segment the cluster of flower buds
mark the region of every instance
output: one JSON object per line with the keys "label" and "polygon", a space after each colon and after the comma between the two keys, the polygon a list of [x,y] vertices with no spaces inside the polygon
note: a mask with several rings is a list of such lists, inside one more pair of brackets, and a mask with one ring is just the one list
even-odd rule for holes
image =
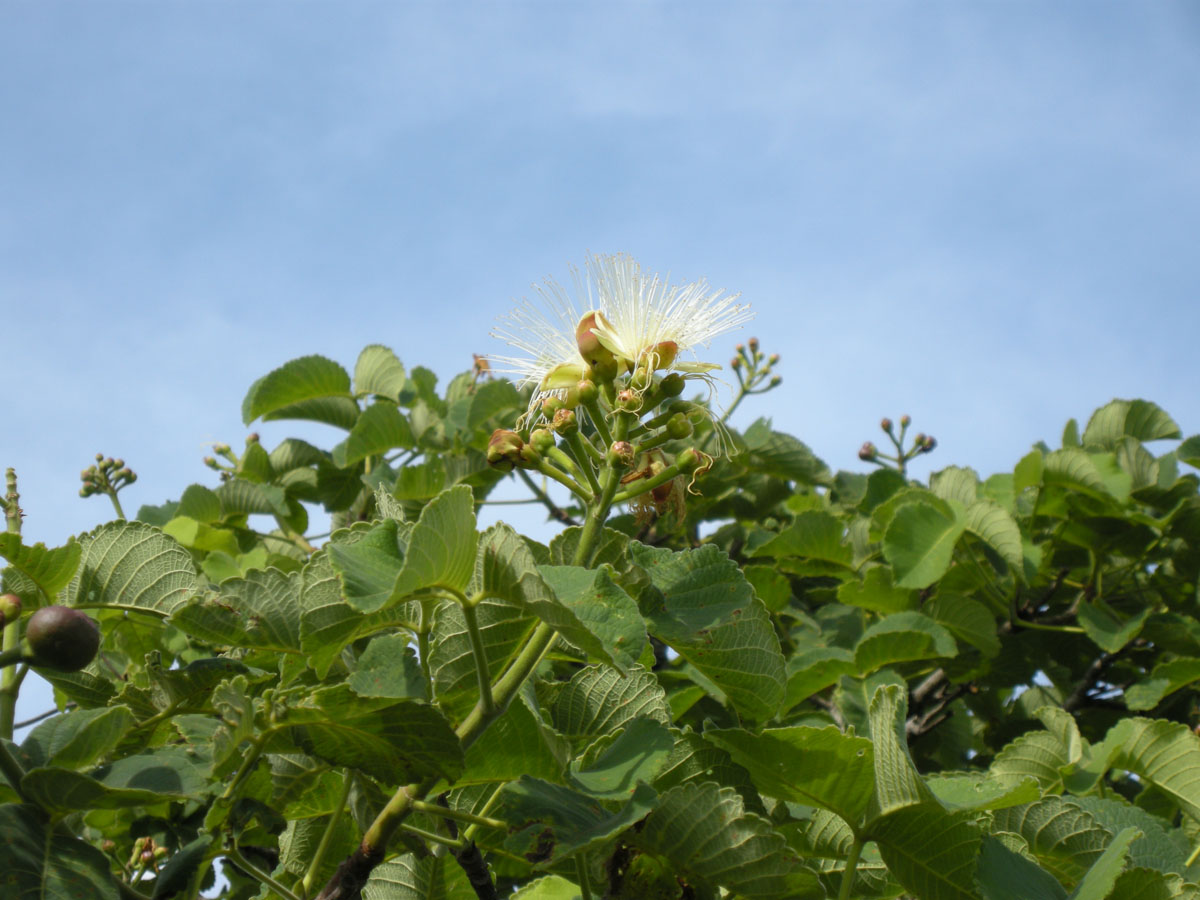
{"label": "cluster of flower buds", "polygon": [[[242,461],[227,443],[215,443],[212,448],[216,456],[207,456],[202,460],[206,466],[220,473],[221,481],[227,481],[234,477],[238,471]],[[251,432],[246,439],[247,448],[260,443],[260,434]]]}
{"label": "cluster of flower buds", "polygon": [[892,420],[886,417],[880,421],[880,428],[888,437],[895,449],[894,455],[881,453],[873,442],[867,441],[861,447],[858,453],[860,459],[867,462],[872,462],[884,467],[895,468],[903,474],[907,463],[916,456],[930,452],[938,445],[934,437],[919,433],[914,435],[911,444],[905,448],[905,440],[908,429],[911,424],[911,416],[904,415],[899,418],[899,428],[898,433]]}
{"label": "cluster of flower buds", "polygon": [[97,494],[107,494],[113,496],[124,487],[136,481],[136,474],[126,466],[124,460],[105,456],[99,452],[96,456],[96,463],[81,472],[83,486],[80,490],[80,496],[85,498]]}
{"label": "cluster of flower buds", "polygon": [[165,858],[169,852],[167,848],[156,844],[151,836],[137,838],[134,843],[133,848],[128,864],[128,868],[144,870],[148,868],[157,869],[157,863]]}
{"label": "cluster of flower buds", "polygon": [[736,355],[731,359],[730,366],[737,376],[744,394],[763,393],[776,387],[782,382],[782,377],[773,374],[774,367],[778,364],[780,358],[778,354],[765,355],[760,348],[760,341],[752,336],[744,345],[740,343],[735,347]]}

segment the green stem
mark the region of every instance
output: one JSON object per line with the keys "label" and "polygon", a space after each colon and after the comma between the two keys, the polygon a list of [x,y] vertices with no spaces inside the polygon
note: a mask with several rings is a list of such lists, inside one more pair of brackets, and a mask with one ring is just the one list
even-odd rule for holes
{"label": "green stem", "polygon": [[586,504],[590,504],[594,497],[574,480],[565,473],[554,467],[544,458],[537,467],[540,472],[563,485]]}
{"label": "green stem", "polygon": [[1185,863],[1185,869],[1190,869],[1193,864],[1200,858],[1200,844],[1195,848],[1191,853]]}
{"label": "green stem", "polygon": [[[594,476],[589,480],[581,470],[582,466],[577,464],[574,459],[557,446],[553,446],[547,451],[546,456],[548,460],[552,460],[559,465],[574,482],[583,490],[584,482],[590,483],[594,481]],[[589,501],[594,494],[593,490],[588,492],[584,502]],[[585,456],[584,463],[590,466]]]}
{"label": "green stem", "polygon": [[581,900],[592,900],[592,894],[590,881],[587,871],[587,861],[585,853],[579,851],[574,857],[577,880],[581,895]]}
{"label": "green stem", "polygon": [[593,465],[594,459],[584,448],[584,441],[577,430],[569,434],[565,438],[578,464],[578,469],[582,471],[591,491],[594,497],[600,493],[600,487],[595,474]]}
{"label": "green stem", "polygon": [[494,819],[476,815],[416,799],[413,803],[413,808],[417,811],[439,816],[459,822],[493,828],[508,828],[508,823],[502,820]]}
{"label": "green stem", "polygon": [[594,400],[583,404],[588,416],[605,445],[605,451],[612,446],[613,438],[598,400]]}
{"label": "green stem", "polygon": [[679,466],[673,464],[650,478],[634,481],[629,489],[615,494],[612,499],[612,503],[622,503],[637,497],[661,485],[669,482],[680,474]]}
{"label": "green stem", "polygon": [[433,696],[433,684],[429,657],[430,653],[429,637],[431,632],[433,613],[437,603],[432,600],[421,600],[420,605],[420,618],[417,635],[419,661],[429,694],[429,696]]}
{"label": "green stem", "polygon": [[260,882],[287,900],[301,900],[297,895],[246,859],[235,845],[225,849],[224,854],[249,876]]}
{"label": "green stem", "polygon": [[425,829],[405,823],[400,823],[400,830],[406,833],[435,844],[440,844],[456,850],[462,849],[466,845],[463,841],[436,834]]}
{"label": "green stem", "polygon": [[492,686],[486,652],[478,622],[475,603],[467,602],[460,605],[465,620],[475,662],[480,697],[479,704],[483,716],[490,716],[494,713],[496,705],[492,692]]}
{"label": "green stem", "polygon": [[[21,680],[17,676],[16,668],[9,665],[0,669],[0,738],[12,740],[17,695]],[[3,499],[5,510],[7,533],[20,535],[21,525],[21,514],[15,469],[9,467],[6,471],[6,493]],[[20,649],[20,619],[5,624],[0,639],[0,652],[6,653]]]}
{"label": "green stem", "polygon": [[117,495],[116,490],[111,489],[106,492],[109,497],[119,520],[125,520],[126,518]]}
{"label": "green stem", "polygon": [[20,646],[0,651],[0,668],[4,668],[17,665],[25,658],[22,650]]}
{"label": "green stem", "polygon": [[352,773],[347,773],[344,779],[344,784],[340,799],[327,825],[317,849],[301,882],[301,888],[305,898],[310,894],[314,886],[319,869],[336,833],[339,828],[343,813],[348,800],[354,777]]}
{"label": "green stem", "polygon": [[0,740],[0,771],[18,796],[24,799],[24,795],[21,789],[20,784],[25,772],[19,761],[14,757],[6,745]]}
{"label": "green stem", "polygon": [[852,845],[846,862],[837,900],[850,900],[856,870],[863,847],[863,842],[856,838]]}
{"label": "green stem", "polygon": [[252,743],[235,775],[219,799],[227,802],[231,800],[236,792],[255,767],[266,743],[272,733],[268,731],[258,736]]}

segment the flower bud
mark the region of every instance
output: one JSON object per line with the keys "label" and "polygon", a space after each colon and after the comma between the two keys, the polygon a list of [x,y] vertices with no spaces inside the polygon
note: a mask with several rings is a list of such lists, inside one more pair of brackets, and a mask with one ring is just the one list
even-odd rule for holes
{"label": "flower bud", "polygon": [[530,435],[529,446],[538,454],[544,454],[550,451],[555,445],[555,438],[553,434],[545,428],[537,428]]}
{"label": "flower bud", "polygon": [[520,460],[515,464],[522,468],[528,468],[535,469],[539,467],[542,461],[542,454],[537,451],[531,444],[526,444],[519,453]]}
{"label": "flower bud", "polygon": [[497,429],[490,438],[486,454],[487,462],[492,466],[509,472],[519,459],[524,443],[519,435],[511,430]]}
{"label": "flower bud", "polygon": [[693,448],[689,447],[675,456],[675,465],[679,468],[682,473],[690,473],[695,471],[700,465],[701,461],[701,455]]}
{"label": "flower bud", "polygon": [[620,409],[628,411],[635,411],[640,408],[641,399],[636,392],[630,389],[624,389],[616,393],[616,404]]}
{"label": "flower bud", "polygon": [[666,425],[666,432],[670,438],[676,440],[685,438],[691,435],[694,430],[692,423],[686,416],[681,413],[675,413],[668,421]]}
{"label": "flower bud", "polygon": [[923,445],[926,439],[926,435],[923,433],[917,433],[913,440],[915,446],[919,448]]}
{"label": "flower bud", "polygon": [[740,344],[735,345],[735,350],[739,355],[744,354],[746,349],[744,344],[738,343]]}
{"label": "flower bud", "polygon": [[96,453],[95,458],[96,462],[99,463],[103,461],[105,456],[101,453]]}
{"label": "flower bud", "polygon": [[0,628],[15,621],[19,618],[21,610],[21,602],[19,596],[9,593],[0,595]]}
{"label": "flower bud", "polygon": [[779,363],[780,359],[780,355],[776,353],[769,356],[767,361],[769,366],[773,366]]}
{"label": "flower bud", "polygon": [[256,432],[247,435],[246,442],[249,446],[249,444],[260,443],[260,435]]}
{"label": "flower bud", "polygon": [[730,362],[730,367],[735,371],[739,370],[742,364],[742,361],[740,357],[733,357]]}
{"label": "flower bud", "polygon": [[112,469],[114,467],[115,463],[114,459],[110,457],[106,457],[102,462],[101,465],[103,469],[108,470]]}
{"label": "flower bud", "polygon": [[82,481],[86,482],[90,480],[93,471],[91,468],[82,470],[80,476]]}
{"label": "flower bud", "polygon": [[630,383],[631,387],[638,392],[644,392],[651,384],[653,380],[653,372],[647,365],[639,365],[634,371]]}
{"label": "flower bud", "polygon": [[612,374],[609,379],[616,376],[616,357],[610,350],[605,347],[594,330],[602,313],[594,310],[585,314],[577,325],[576,334],[577,344],[580,355],[589,365],[598,370],[607,371],[611,366]]}
{"label": "flower bud", "polygon": [[768,386],[772,388],[776,387],[782,383],[782,376],[774,376],[768,381]]}
{"label": "flower bud", "polygon": [[100,645],[100,633],[97,623],[79,610],[63,606],[47,606],[36,610],[31,616],[26,626],[25,637],[32,652],[32,665],[65,671],[77,671],[87,666],[95,657]]}
{"label": "flower bud", "polygon": [[224,443],[217,443],[213,445],[214,452],[221,455],[226,455],[230,453],[231,449],[229,445]]}
{"label": "flower bud", "polygon": [[550,395],[542,399],[541,403],[541,407],[543,415],[548,418],[552,418],[557,412],[563,409],[565,405],[559,396]]}
{"label": "flower bud", "polygon": [[650,370],[661,370],[670,368],[678,356],[678,343],[668,340],[657,344],[643,352],[643,358]]}
{"label": "flower bud", "polygon": [[752,337],[747,341],[750,351],[756,354],[759,349],[759,341],[756,337]]}
{"label": "flower bud", "polygon": [[679,396],[684,389],[686,382],[684,377],[675,371],[663,377],[659,385],[659,390],[663,397],[670,398]]}
{"label": "flower bud", "polygon": [[595,401],[598,397],[598,390],[594,382],[586,378],[579,381],[576,388],[580,402],[585,403],[590,403]]}
{"label": "flower bud", "polygon": [[924,441],[922,442],[921,447],[922,452],[927,453],[932,451],[936,447],[937,443],[935,438],[931,436],[926,436]]}
{"label": "flower bud", "polygon": [[886,433],[891,434],[893,430],[893,421],[889,418],[886,417],[881,420],[880,425],[881,429]]}
{"label": "flower bud", "polygon": [[205,465],[210,468],[216,469],[219,467],[217,460],[211,456],[207,456],[202,459]]}
{"label": "flower bud", "polygon": [[567,436],[578,432],[578,423],[575,411],[563,408],[557,411],[554,415],[551,426],[554,432],[563,436]]}
{"label": "flower bud", "polygon": [[907,428],[911,423],[911,416],[905,414],[900,417],[899,422],[902,427]]}
{"label": "flower bud", "polygon": [[874,444],[868,441],[863,444],[858,453],[859,458],[864,461],[874,461],[877,455],[877,449]]}
{"label": "flower bud", "polygon": [[114,468],[120,469],[124,467],[125,464],[123,459],[118,458],[113,461]]}
{"label": "flower bud", "polygon": [[631,466],[634,460],[634,449],[632,444],[627,441],[617,441],[612,444],[607,453],[607,461],[612,465],[616,465]]}

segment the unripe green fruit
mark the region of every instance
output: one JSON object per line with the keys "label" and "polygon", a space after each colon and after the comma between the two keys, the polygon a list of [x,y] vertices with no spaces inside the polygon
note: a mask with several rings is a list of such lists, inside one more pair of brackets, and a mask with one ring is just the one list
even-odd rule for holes
{"label": "unripe green fruit", "polygon": [[590,403],[594,401],[598,398],[598,389],[593,381],[586,379],[582,379],[577,386],[577,390],[580,402],[586,403]]}
{"label": "unripe green fruit", "polygon": [[683,376],[678,373],[672,372],[663,378],[659,385],[659,389],[662,395],[669,398],[677,397],[684,390],[685,384],[685,380]]}
{"label": "unripe green fruit", "polygon": [[666,430],[669,437],[676,440],[685,438],[689,436],[693,433],[693,426],[689,419],[681,413],[675,413],[667,422]]}
{"label": "unripe green fruit", "polygon": [[17,621],[20,615],[21,609],[21,602],[19,596],[9,593],[0,595],[0,628],[10,623]]}
{"label": "unripe green fruit", "polygon": [[77,671],[87,666],[96,656],[100,643],[99,627],[94,620],[78,610],[63,606],[47,606],[36,610],[31,616],[26,626],[25,637],[32,653],[32,665],[66,671]]}
{"label": "unripe green fruit", "polygon": [[545,454],[554,448],[556,442],[553,434],[548,430],[544,428],[539,428],[531,432],[529,444],[537,454]]}

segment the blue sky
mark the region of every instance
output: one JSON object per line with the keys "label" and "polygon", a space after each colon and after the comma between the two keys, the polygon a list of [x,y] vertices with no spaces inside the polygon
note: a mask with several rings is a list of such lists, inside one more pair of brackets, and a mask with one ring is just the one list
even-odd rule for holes
{"label": "blue sky", "polygon": [[[505,352],[488,334],[496,318],[547,274],[562,281],[587,252],[630,252],[648,268],[738,292],[758,313],[750,333],[782,357],[783,388],[740,409],[736,423],[767,414],[837,468],[862,469],[855,452],[883,416],[908,412],[940,445],[916,473],[956,463],[987,473],[1009,468],[1038,438],[1055,444],[1063,424],[1120,395],[1159,401],[1190,435],[1200,431],[1200,397],[1192,350],[1200,330],[1200,103],[1200,7],[1186,3],[460,3],[198,2],[66,4],[0,3],[0,330],[6,374],[0,461],[20,475],[27,539],[58,543],[110,516],[103,499],[78,499],[78,473],[97,451],[124,457],[140,478],[123,496],[128,508],[175,498],[189,482],[214,483],[201,461],[212,441],[243,442],[240,402],[252,380],[296,355],[321,352],[350,366],[364,344],[380,343],[447,378],[470,365],[472,353]],[[275,424],[260,429],[268,445],[300,429]],[[720,339],[712,358],[727,361],[735,338]]]}

